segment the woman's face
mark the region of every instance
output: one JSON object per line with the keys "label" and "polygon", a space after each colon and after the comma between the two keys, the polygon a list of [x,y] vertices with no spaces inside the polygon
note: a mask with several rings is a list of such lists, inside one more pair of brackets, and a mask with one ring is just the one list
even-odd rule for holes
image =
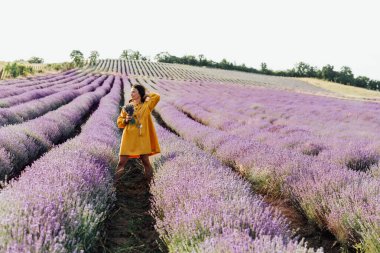
{"label": "woman's face", "polygon": [[134,100],[138,100],[140,98],[141,100],[141,97],[137,89],[133,88],[131,90],[131,98]]}

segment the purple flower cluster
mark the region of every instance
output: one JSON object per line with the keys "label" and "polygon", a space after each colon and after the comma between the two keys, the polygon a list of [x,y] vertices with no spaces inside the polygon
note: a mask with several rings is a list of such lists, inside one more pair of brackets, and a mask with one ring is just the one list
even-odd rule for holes
{"label": "purple flower cluster", "polygon": [[302,246],[303,244],[303,239],[299,242],[294,240],[288,241],[284,241],[283,237],[277,236],[272,237],[268,235],[261,236],[254,240],[248,236],[248,235],[237,230],[232,230],[227,233],[215,237],[207,238],[200,246],[200,252],[209,253],[217,252],[234,253],[271,253],[275,252],[288,253],[310,253],[314,252],[318,253],[322,253],[323,249],[319,249],[315,251]]}
{"label": "purple flower cluster", "polygon": [[90,75],[80,74],[82,75],[77,75],[50,83],[50,82],[25,88],[23,87],[16,87],[12,88],[8,87],[7,91],[14,90],[26,90],[22,93],[17,95],[12,96],[8,96],[0,99],[0,107],[8,107],[23,103],[44,97],[55,93],[62,90],[77,89],[77,85],[87,78],[91,77],[95,78],[95,75]]}
{"label": "purple flower cluster", "polygon": [[[158,83],[163,86],[161,92],[169,95],[169,101],[179,109],[200,123],[249,139],[252,139],[269,145],[297,151],[303,154],[314,156],[321,155],[330,158],[330,162],[339,164],[343,163],[347,167],[354,170],[366,171],[372,166],[378,163],[380,156],[380,140],[377,129],[380,125],[377,115],[380,111],[380,104],[374,103],[342,100],[275,90],[251,87],[244,87],[236,85],[224,85],[211,83],[195,84],[191,86],[192,92],[188,91],[189,85],[167,81]],[[230,99],[230,95],[233,91],[234,99]],[[170,88],[170,93],[164,90]],[[209,92],[202,92],[205,88]],[[218,96],[210,95],[208,94],[218,94]]]}
{"label": "purple flower cluster", "polygon": [[94,90],[101,85],[106,78],[106,76],[102,76],[97,78],[91,76],[80,82],[70,86],[71,89],[64,90],[56,92],[53,94],[40,99],[36,99],[28,102],[7,108],[0,108],[0,115],[5,115],[0,120],[0,126],[11,124],[15,124],[23,122],[40,116],[50,111],[54,110],[63,105],[67,104],[75,98],[81,95],[89,92]]}
{"label": "purple flower cluster", "polygon": [[0,108],[8,107],[22,103],[33,100],[45,97],[55,93],[56,91],[53,89],[45,88],[47,89],[40,89],[18,95],[0,99]]}
{"label": "purple flower cluster", "polygon": [[91,116],[83,127],[80,135],[73,139],[53,149],[24,170],[18,181],[12,180],[0,193],[0,252],[91,252],[95,242],[99,238],[103,225],[104,220],[113,203],[115,196],[112,187],[112,170],[116,164],[117,152],[116,152],[119,139],[119,133],[115,123],[118,112],[118,107],[121,100],[121,81],[118,77],[113,82],[113,77],[109,77],[106,82],[113,86],[110,92],[101,99],[98,109]]}
{"label": "purple flower cluster", "polygon": [[0,128],[0,148],[9,154],[0,156],[0,163],[11,165],[8,167],[0,167],[0,177],[3,178],[7,176],[11,176],[24,168],[28,164],[32,162],[42,154],[50,149],[55,145],[65,140],[76,131],[76,128],[80,126],[93,107],[99,103],[100,99],[110,91],[114,77],[110,76],[104,81],[102,86],[98,87],[95,91],[86,93],[74,99],[72,102],[46,114],[38,118],[19,124]]}
{"label": "purple flower cluster", "polygon": [[63,84],[79,79],[86,75],[86,73],[73,71],[67,74],[67,72],[63,73],[53,76],[44,76],[40,78],[34,77],[30,80],[23,80],[25,81],[19,79],[15,80],[5,81],[6,82],[13,82],[7,86],[5,82],[4,85],[0,85],[0,99],[12,96],[20,95],[24,93],[28,93],[33,91],[33,90],[46,88],[50,87],[54,85]]}
{"label": "purple flower cluster", "polygon": [[[156,220],[156,228],[170,252],[223,252],[315,252],[305,248],[303,243],[291,238],[292,234],[286,220],[276,211],[263,201],[261,197],[252,193],[248,182],[241,178],[229,168],[224,166],[216,159],[202,151],[193,144],[185,141],[164,129],[160,125],[155,125],[162,148],[160,155],[154,157],[154,163],[156,170],[151,190],[154,205],[152,213]],[[223,247],[225,251],[221,251]]]}
{"label": "purple flower cluster", "polygon": [[380,194],[379,179],[367,173],[349,169],[342,163],[334,163],[322,156],[312,156],[300,153],[292,149],[287,149],[280,146],[272,145],[249,139],[214,128],[205,125],[193,120],[163,99],[156,108],[167,125],[173,129],[187,140],[195,142],[199,146],[215,155],[225,163],[237,169],[260,190],[276,196],[281,196],[291,199],[295,206],[299,208],[311,222],[315,222],[323,229],[329,229],[343,245],[361,245],[362,248],[379,247],[379,221],[379,198]]}

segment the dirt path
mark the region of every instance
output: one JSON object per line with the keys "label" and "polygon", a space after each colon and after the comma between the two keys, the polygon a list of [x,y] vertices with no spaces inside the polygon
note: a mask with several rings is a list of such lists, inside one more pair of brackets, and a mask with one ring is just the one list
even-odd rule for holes
{"label": "dirt path", "polygon": [[322,231],[314,224],[309,223],[307,219],[297,210],[293,206],[290,200],[278,199],[272,197],[267,195],[263,195],[265,201],[272,206],[280,211],[288,220],[292,229],[297,231],[297,235],[304,238],[309,248],[315,248],[323,247],[324,253],[337,253],[341,252],[339,243],[337,243],[336,238],[328,231]]}
{"label": "dirt path", "polygon": [[151,194],[149,192],[149,188],[143,174],[143,167],[139,159],[132,159],[127,162],[126,172],[122,179],[123,185],[117,195],[116,207],[112,211],[106,225],[105,233],[107,236],[98,248],[98,252],[109,253],[107,252],[118,253],[127,252],[140,253],[167,252],[154,228],[154,218],[149,214]]}

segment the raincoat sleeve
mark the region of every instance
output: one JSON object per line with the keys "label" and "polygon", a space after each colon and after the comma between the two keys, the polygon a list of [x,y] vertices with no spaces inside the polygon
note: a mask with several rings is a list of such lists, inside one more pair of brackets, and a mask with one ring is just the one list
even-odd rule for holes
{"label": "raincoat sleeve", "polygon": [[119,116],[118,116],[117,120],[117,124],[118,128],[124,128],[126,125],[124,121],[127,117],[127,114],[124,109],[122,109]]}
{"label": "raincoat sleeve", "polygon": [[156,105],[159,101],[160,99],[160,95],[157,93],[151,92],[147,95],[151,98],[147,101],[149,110],[152,111]]}

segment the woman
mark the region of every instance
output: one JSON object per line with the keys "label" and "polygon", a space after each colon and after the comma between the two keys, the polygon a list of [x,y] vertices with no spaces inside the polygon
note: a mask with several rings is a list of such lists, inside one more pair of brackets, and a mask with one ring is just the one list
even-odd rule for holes
{"label": "woman", "polygon": [[117,124],[119,128],[124,128],[122,136],[119,154],[119,160],[115,175],[115,184],[119,183],[120,178],[124,172],[124,168],[127,162],[130,158],[140,158],[144,166],[144,173],[148,182],[150,182],[153,176],[153,169],[149,160],[149,156],[160,153],[160,148],[151,116],[151,113],[160,99],[160,95],[152,92],[147,92],[144,86],[136,84],[131,87],[131,99],[128,101],[134,105],[134,111],[133,115],[128,115],[124,108],[122,110],[117,120]]}

